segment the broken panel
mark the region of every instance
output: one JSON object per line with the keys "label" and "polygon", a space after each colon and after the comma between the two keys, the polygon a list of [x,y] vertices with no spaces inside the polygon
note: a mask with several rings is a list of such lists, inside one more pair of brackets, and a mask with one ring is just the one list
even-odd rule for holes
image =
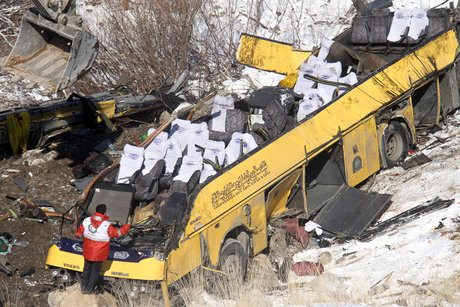
{"label": "broken panel", "polygon": [[131,185],[119,184],[115,184],[101,181],[96,183],[88,205],[87,210],[90,215],[94,214],[96,206],[99,204],[106,204],[107,208],[106,214],[110,217],[110,222],[115,222],[117,221],[123,224],[128,222],[128,218],[134,191],[134,189]]}
{"label": "broken panel", "polygon": [[313,220],[317,224],[321,225],[322,229],[338,237],[356,237],[362,234],[366,228],[382,214],[386,210],[390,203],[391,195],[374,193],[367,193],[355,188],[345,185],[343,185],[337,192],[325,205]]}

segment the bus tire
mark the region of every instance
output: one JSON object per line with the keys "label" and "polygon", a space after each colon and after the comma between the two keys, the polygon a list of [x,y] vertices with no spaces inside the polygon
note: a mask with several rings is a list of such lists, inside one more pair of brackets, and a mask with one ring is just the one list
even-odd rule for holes
{"label": "bus tire", "polygon": [[385,129],[383,136],[383,153],[385,161],[388,167],[392,167],[397,165],[403,161],[407,157],[409,142],[407,133],[405,127],[401,123],[397,122],[391,122]]}
{"label": "bus tire", "polygon": [[225,273],[228,278],[229,279],[238,281],[242,283],[244,280],[247,271],[248,257],[243,246],[237,239],[230,238],[225,241],[222,248],[219,263],[219,270]]}

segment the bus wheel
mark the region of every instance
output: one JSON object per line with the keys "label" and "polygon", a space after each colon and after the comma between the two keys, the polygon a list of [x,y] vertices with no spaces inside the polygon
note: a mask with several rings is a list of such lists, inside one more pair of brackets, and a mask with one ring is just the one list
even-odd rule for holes
{"label": "bus wheel", "polygon": [[247,269],[248,257],[243,246],[239,241],[235,239],[229,238],[225,242],[222,248],[220,258],[219,265],[219,269],[226,274],[227,279],[232,280],[238,281],[242,283],[245,277]]}
{"label": "bus wheel", "polygon": [[395,166],[401,162],[406,158],[408,150],[408,139],[407,135],[406,130],[403,125],[397,122],[392,122],[385,128],[383,141],[384,155],[385,160],[388,167],[392,167]]}

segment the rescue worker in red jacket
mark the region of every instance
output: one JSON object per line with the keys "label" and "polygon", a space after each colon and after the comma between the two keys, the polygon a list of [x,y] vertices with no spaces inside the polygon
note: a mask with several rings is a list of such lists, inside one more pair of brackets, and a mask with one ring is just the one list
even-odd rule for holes
{"label": "rescue worker in red jacket", "polygon": [[81,281],[81,287],[82,293],[87,294],[93,293],[97,282],[103,261],[107,259],[110,251],[110,238],[119,237],[126,234],[131,226],[128,223],[120,228],[113,227],[108,220],[110,218],[105,214],[106,210],[106,204],[99,204],[94,215],[85,219],[76,231],[75,236],[79,238],[83,237],[83,254],[85,261]]}

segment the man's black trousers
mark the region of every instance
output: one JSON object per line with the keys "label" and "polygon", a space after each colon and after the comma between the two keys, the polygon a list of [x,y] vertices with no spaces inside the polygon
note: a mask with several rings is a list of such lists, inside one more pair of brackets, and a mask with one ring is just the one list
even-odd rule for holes
{"label": "man's black trousers", "polygon": [[82,290],[86,290],[88,292],[93,292],[96,285],[99,279],[99,273],[100,273],[103,261],[90,261],[85,259],[81,282],[82,282],[81,286]]}

